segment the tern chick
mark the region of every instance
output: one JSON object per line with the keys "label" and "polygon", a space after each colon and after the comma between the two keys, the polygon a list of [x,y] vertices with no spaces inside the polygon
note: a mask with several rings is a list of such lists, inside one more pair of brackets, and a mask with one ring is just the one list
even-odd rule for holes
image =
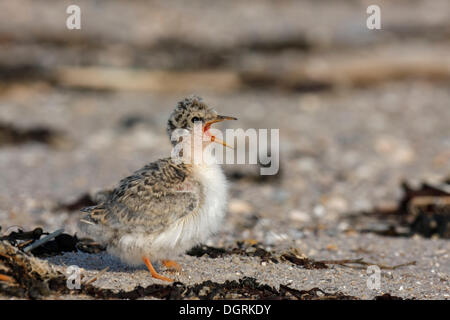
{"label": "tern chick", "polygon": [[[177,161],[171,157],[150,163],[119,182],[118,186],[106,195],[98,205],[82,209],[86,214],[79,220],[79,227],[81,231],[107,247],[108,252],[129,264],[136,265],[144,262],[154,278],[169,281],[174,281],[158,273],[152,265],[152,261],[160,261],[169,269],[181,270],[180,266],[172,259],[205,240],[221,226],[225,214],[227,195],[227,182],[220,166],[210,161]],[[225,120],[238,120],[233,117],[221,116],[203,102],[201,98],[193,96],[179,102],[169,118],[167,126],[169,137],[178,129],[183,129],[193,137],[195,124],[201,124],[203,138],[202,149],[213,142],[227,145],[209,132],[211,124]],[[185,154],[184,159],[191,160]],[[171,141],[175,146],[178,141]]]}

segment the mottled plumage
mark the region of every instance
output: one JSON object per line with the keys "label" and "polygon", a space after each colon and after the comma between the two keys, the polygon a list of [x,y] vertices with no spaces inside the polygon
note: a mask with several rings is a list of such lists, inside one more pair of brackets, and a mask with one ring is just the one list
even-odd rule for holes
{"label": "mottled plumage", "polygon": [[215,119],[218,115],[216,111],[210,108],[202,102],[201,98],[194,96],[185,99],[179,102],[169,118],[167,126],[167,132],[170,138],[172,132],[176,129],[181,128],[191,130],[195,122],[196,121],[200,121],[207,122]]}
{"label": "mottled plumage", "polygon": [[[226,194],[226,181],[221,169],[217,164],[199,164],[179,163],[168,157],[151,163],[120,181],[117,187],[101,196],[101,203],[95,206],[82,209],[85,214],[80,221],[79,226],[82,231],[107,246],[109,252],[132,264],[139,264],[144,257],[160,260],[174,257],[201,242],[218,229],[225,214]],[[213,122],[219,117],[231,119],[227,117],[218,116],[216,112],[207,106],[197,97],[191,97],[179,102],[169,119],[167,130],[169,135],[177,128],[192,130],[194,122],[200,121],[204,123]]]}
{"label": "mottled plumage", "polygon": [[119,228],[123,231],[128,229],[132,231],[140,228],[147,232],[159,232],[174,221],[195,210],[199,206],[201,195],[201,188],[198,182],[193,180],[191,176],[192,167],[182,164],[175,164],[168,158],[151,163],[120,181],[119,185],[110,193],[104,202],[100,205],[83,209],[86,212],[90,212],[84,219],[98,225]]}

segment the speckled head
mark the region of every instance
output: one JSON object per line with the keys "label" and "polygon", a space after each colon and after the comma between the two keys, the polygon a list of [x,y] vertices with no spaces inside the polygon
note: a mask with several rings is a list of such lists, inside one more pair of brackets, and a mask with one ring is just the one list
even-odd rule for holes
{"label": "speckled head", "polygon": [[[167,130],[169,137],[171,137],[174,130],[179,129],[185,129],[190,131],[193,129],[196,122],[202,122],[204,132],[207,132],[212,124],[226,120],[237,120],[236,118],[227,116],[221,116],[213,109],[207,106],[202,100],[202,98],[193,95],[178,102],[177,106],[170,116],[168,121]],[[171,141],[174,145],[177,142]]]}

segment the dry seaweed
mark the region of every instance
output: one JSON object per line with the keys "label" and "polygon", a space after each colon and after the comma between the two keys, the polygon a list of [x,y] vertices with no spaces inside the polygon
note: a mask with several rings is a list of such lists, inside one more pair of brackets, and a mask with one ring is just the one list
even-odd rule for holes
{"label": "dry seaweed", "polygon": [[[258,283],[256,279],[248,277],[236,280],[219,283],[208,280],[198,284],[188,285],[178,282],[168,285],[153,284],[146,287],[138,286],[130,291],[103,289],[90,285],[106,268],[94,277],[84,282],[79,290],[72,290],[68,289],[65,275],[55,269],[48,262],[32,256],[23,252],[6,241],[0,241],[0,294],[23,298],[38,299],[46,296],[67,294],[76,295],[86,295],[98,299],[136,299],[144,297],[151,297],[161,299],[264,299],[321,300],[325,299],[334,300],[358,299],[357,297],[346,295],[340,292],[328,293],[319,288],[313,288],[309,290],[298,290],[282,284],[278,290],[273,287]],[[308,262],[314,267],[327,267],[325,263],[337,263],[337,261],[305,262],[302,257],[295,251],[290,254],[283,254],[284,259],[291,259],[292,263],[308,267]],[[226,250],[212,248],[216,250],[208,249],[210,253],[221,254],[227,254]],[[401,299],[387,294],[383,294],[375,299]],[[344,263],[355,263],[355,261],[340,261]]]}
{"label": "dry seaweed", "polygon": [[[281,163],[279,165],[279,169],[277,173],[272,175],[261,175],[260,172],[261,168],[265,168],[270,167],[273,163],[264,164],[259,162],[255,170],[240,170],[235,168],[229,169],[227,173],[227,177],[232,181],[244,181],[257,184],[262,183],[279,183],[283,177],[284,171],[283,167]],[[270,154],[267,155],[270,156]]]}
{"label": "dry seaweed", "polygon": [[390,295],[392,294],[386,293],[375,297],[375,300],[404,300],[401,297],[395,296]]}
{"label": "dry seaweed", "polygon": [[230,254],[230,252],[223,248],[218,248],[205,245],[199,245],[194,247],[187,252],[188,255],[198,257],[207,256],[211,258],[216,258],[221,257],[225,255]]}
{"label": "dry seaweed", "polygon": [[30,142],[35,142],[45,144],[54,147],[60,147],[64,145],[66,140],[62,132],[52,129],[38,126],[30,128],[19,128],[11,124],[0,122],[0,146],[11,145],[18,145]]}
{"label": "dry seaweed", "polygon": [[61,211],[59,210],[68,211],[78,211],[83,208],[86,207],[92,206],[96,204],[97,204],[89,193],[84,193],[86,194],[83,194],[78,198],[71,202],[63,203],[61,203],[54,208],[54,211]]}
{"label": "dry seaweed", "polygon": [[[229,255],[238,255],[250,257],[256,257],[262,260],[260,261],[274,263],[289,262],[297,266],[307,269],[326,269],[330,265],[340,265],[346,267],[359,268],[370,265],[377,265],[382,269],[395,269],[401,267],[415,264],[415,261],[413,261],[394,266],[388,266],[372,262],[365,261],[361,258],[355,259],[327,260],[317,261],[308,257],[294,248],[280,254],[276,254],[266,250],[261,243],[250,241],[238,241],[235,246],[227,248],[218,248],[205,245],[201,245],[194,247],[187,252],[188,255],[199,257],[206,256],[213,259]],[[87,253],[98,253],[105,250],[105,247],[91,239],[87,238],[78,239],[76,235],[72,236],[64,233],[55,237],[54,240],[49,241],[30,251],[35,257],[45,257],[63,254],[65,252],[72,252],[81,251]],[[19,231],[10,233],[9,235],[1,237],[0,240],[7,240],[12,245],[21,250],[39,239],[41,235],[46,234],[39,228],[28,232]],[[22,240],[22,242],[17,241]]]}
{"label": "dry seaweed", "polygon": [[[43,232],[42,228],[35,228],[34,230],[26,232],[20,229],[17,231],[13,231],[8,234],[8,235],[0,237],[0,241],[6,240],[10,242],[11,244],[15,244],[18,240],[37,240],[44,234],[49,234]],[[1,226],[0,229],[1,231]]]}
{"label": "dry seaweed", "polygon": [[109,197],[113,190],[114,189],[104,189],[99,191],[91,193],[84,193],[79,196],[75,199],[70,201],[60,203],[53,208],[54,212],[61,211],[78,212],[83,208],[96,205],[97,204],[105,201]]}
{"label": "dry seaweed", "polygon": [[366,269],[368,265],[369,266],[375,265],[382,269],[394,270],[405,266],[415,265],[417,261],[412,261],[405,263],[392,266],[390,266],[373,262],[369,262],[362,259],[363,258],[359,258],[357,259],[352,259],[330,260],[326,260],[318,261],[318,263],[322,263],[326,265],[328,264],[332,264],[339,265],[346,267],[362,269]]}
{"label": "dry seaweed", "polygon": [[81,238],[83,239],[78,239],[78,240],[75,246],[80,251],[87,253],[93,253],[91,254],[99,253],[106,250],[106,248],[102,245],[89,238]]}
{"label": "dry seaweed", "polygon": [[278,263],[281,261],[288,261],[296,265],[301,266],[307,269],[311,269],[318,268],[318,269],[327,268],[326,265],[316,262],[302,255],[300,255],[298,251],[294,249],[288,252],[286,252],[278,256],[266,250],[261,243],[250,241],[238,241],[235,246],[228,248],[219,248],[203,245],[198,246],[193,248],[186,253],[189,255],[198,257],[207,256],[211,258],[216,258],[228,255],[240,255],[250,257],[255,257],[259,258],[264,262]]}
{"label": "dry seaweed", "polygon": [[9,281],[0,281],[0,293],[10,296],[24,297],[34,299],[49,295],[55,285],[62,285],[66,281],[65,276],[52,268],[46,261],[33,257],[22,252],[10,244],[6,241],[0,241],[0,266],[1,274],[9,278]]}
{"label": "dry seaweed", "polygon": [[[30,253],[37,257],[46,257],[63,254],[65,252],[71,252],[82,251],[88,253],[97,253],[105,250],[105,248],[91,239],[87,238],[79,238],[75,235],[71,235],[64,233],[56,236],[53,240],[45,242],[45,243],[30,251]],[[49,233],[45,232],[40,228],[35,228],[34,230],[25,232],[23,230],[13,231],[7,235],[0,237],[0,241],[4,240],[21,250],[30,245],[41,238],[42,235],[48,235]]]}
{"label": "dry seaweed", "polygon": [[[402,185],[403,191],[403,196],[396,207],[385,209],[376,209],[371,212],[366,212],[361,216],[372,216],[384,221],[388,220],[393,222],[385,230],[377,230],[369,228],[361,230],[361,232],[371,232],[385,236],[394,236],[409,237],[418,234],[427,238],[436,237],[450,239],[450,183],[447,181],[438,185],[422,184],[420,188],[415,189],[410,187],[405,181]],[[401,227],[405,228],[409,231],[404,232],[398,231]]]}
{"label": "dry seaweed", "polygon": [[28,82],[40,80],[45,80],[49,81],[49,73],[43,68],[39,66],[31,64],[27,64],[7,65],[2,63],[0,66],[0,82],[8,83],[15,82]]}
{"label": "dry seaweed", "polygon": [[188,285],[178,282],[168,285],[153,284],[144,288],[139,286],[130,291],[116,291],[94,287],[87,282],[83,283],[80,290],[68,290],[66,283],[66,278],[62,273],[57,271],[47,262],[23,253],[6,241],[1,241],[0,246],[0,264],[1,268],[0,293],[12,296],[35,299],[54,294],[82,294],[101,299],[135,299],[143,297],[153,297],[161,299],[236,299],[241,298],[252,299],[357,299],[340,293],[328,293],[316,288],[307,291],[294,289],[287,286],[281,286],[279,290],[269,286],[258,283],[254,278],[245,277],[241,279],[219,283],[208,280],[196,285]]}
{"label": "dry seaweed", "polygon": [[416,261],[412,261],[398,265],[390,266],[378,263],[365,261],[361,258],[353,259],[327,260],[321,260],[317,261],[308,257],[294,248],[291,249],[278,255],[265,250],[260,243],[244,242],[237,242],[237,246],[228,249],[211,247],[209,246],[203,245],[192,248],[187,254],[195,257],[207,256],[211,258],[216,258],[234,254],[253,257],[259,257],[262,261],[276,263],[284,262],[286,261],[305,269],[326,269],[330,267],[327,265],[339,265],[344,267],[357,268],[363,268],[372,265],[376,265],[382,269],[387,269],[392,270],[406,266],[415,265]]}
{"label": "dry seaweed", "polygon": [[329,267],[324,262],[320,261],[315,261],[298,252],[297,250],[293,249],[289,251],[284,253],[279,257],[283,260],[284,260],[288,261],[298,266],[300,266],[306,269],[325,269]]}
{"label": "dry seaweed", "polygon": [[203,256],[207,256],[211,258],[216,258],[221,257],[227,255],[241,255],[251,257],[257,257],[264,261],[269,262],[278,263],[279,261],[275,256],[264,248],[261,243],[257,243],[241,241],[237,241],[235,246],[228,248],[218,248],[204,245],[200,245],[193,248],[186,253],[189,255],[199,257]]}

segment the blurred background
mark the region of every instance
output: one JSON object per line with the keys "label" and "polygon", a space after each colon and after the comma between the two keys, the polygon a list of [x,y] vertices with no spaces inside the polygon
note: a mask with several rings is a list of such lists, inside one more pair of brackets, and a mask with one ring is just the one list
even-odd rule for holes
{"label": "blurred background", "polygon": [[[334,0],[166,1],[71,0],[0,0],[0,224],[4,230],[16,224],[27,229],[42,225],[48,231],[64,226],[67,232],[76,232],[75,224],[80,206],[92,204],[95,191],[111,187],[124,177],[155,159],[169,156],[171,148],[165,129],[168,116],[178,101],[190,94],[196,94],[221,113],[237,117],[239,121],[223,124],[222,128],[280,128],[281,167],[278,175],[261,177],[253,166],[225,166],[231,187],[227,224],[216,240],[255,239],[269,245],[282,241],[300,239],[320,229],[343,233],[355,226],[346,218],[359,212],[394,207],[402,195],[401,183],[442,183],[450,172],[450,2],[446,0],[402,0],[390,1]],[[381,31],[366,28],[367,7],[373,3],[381,7]],[[81,7],[81,30],[68,30],[66,9],[71,3]]]}

